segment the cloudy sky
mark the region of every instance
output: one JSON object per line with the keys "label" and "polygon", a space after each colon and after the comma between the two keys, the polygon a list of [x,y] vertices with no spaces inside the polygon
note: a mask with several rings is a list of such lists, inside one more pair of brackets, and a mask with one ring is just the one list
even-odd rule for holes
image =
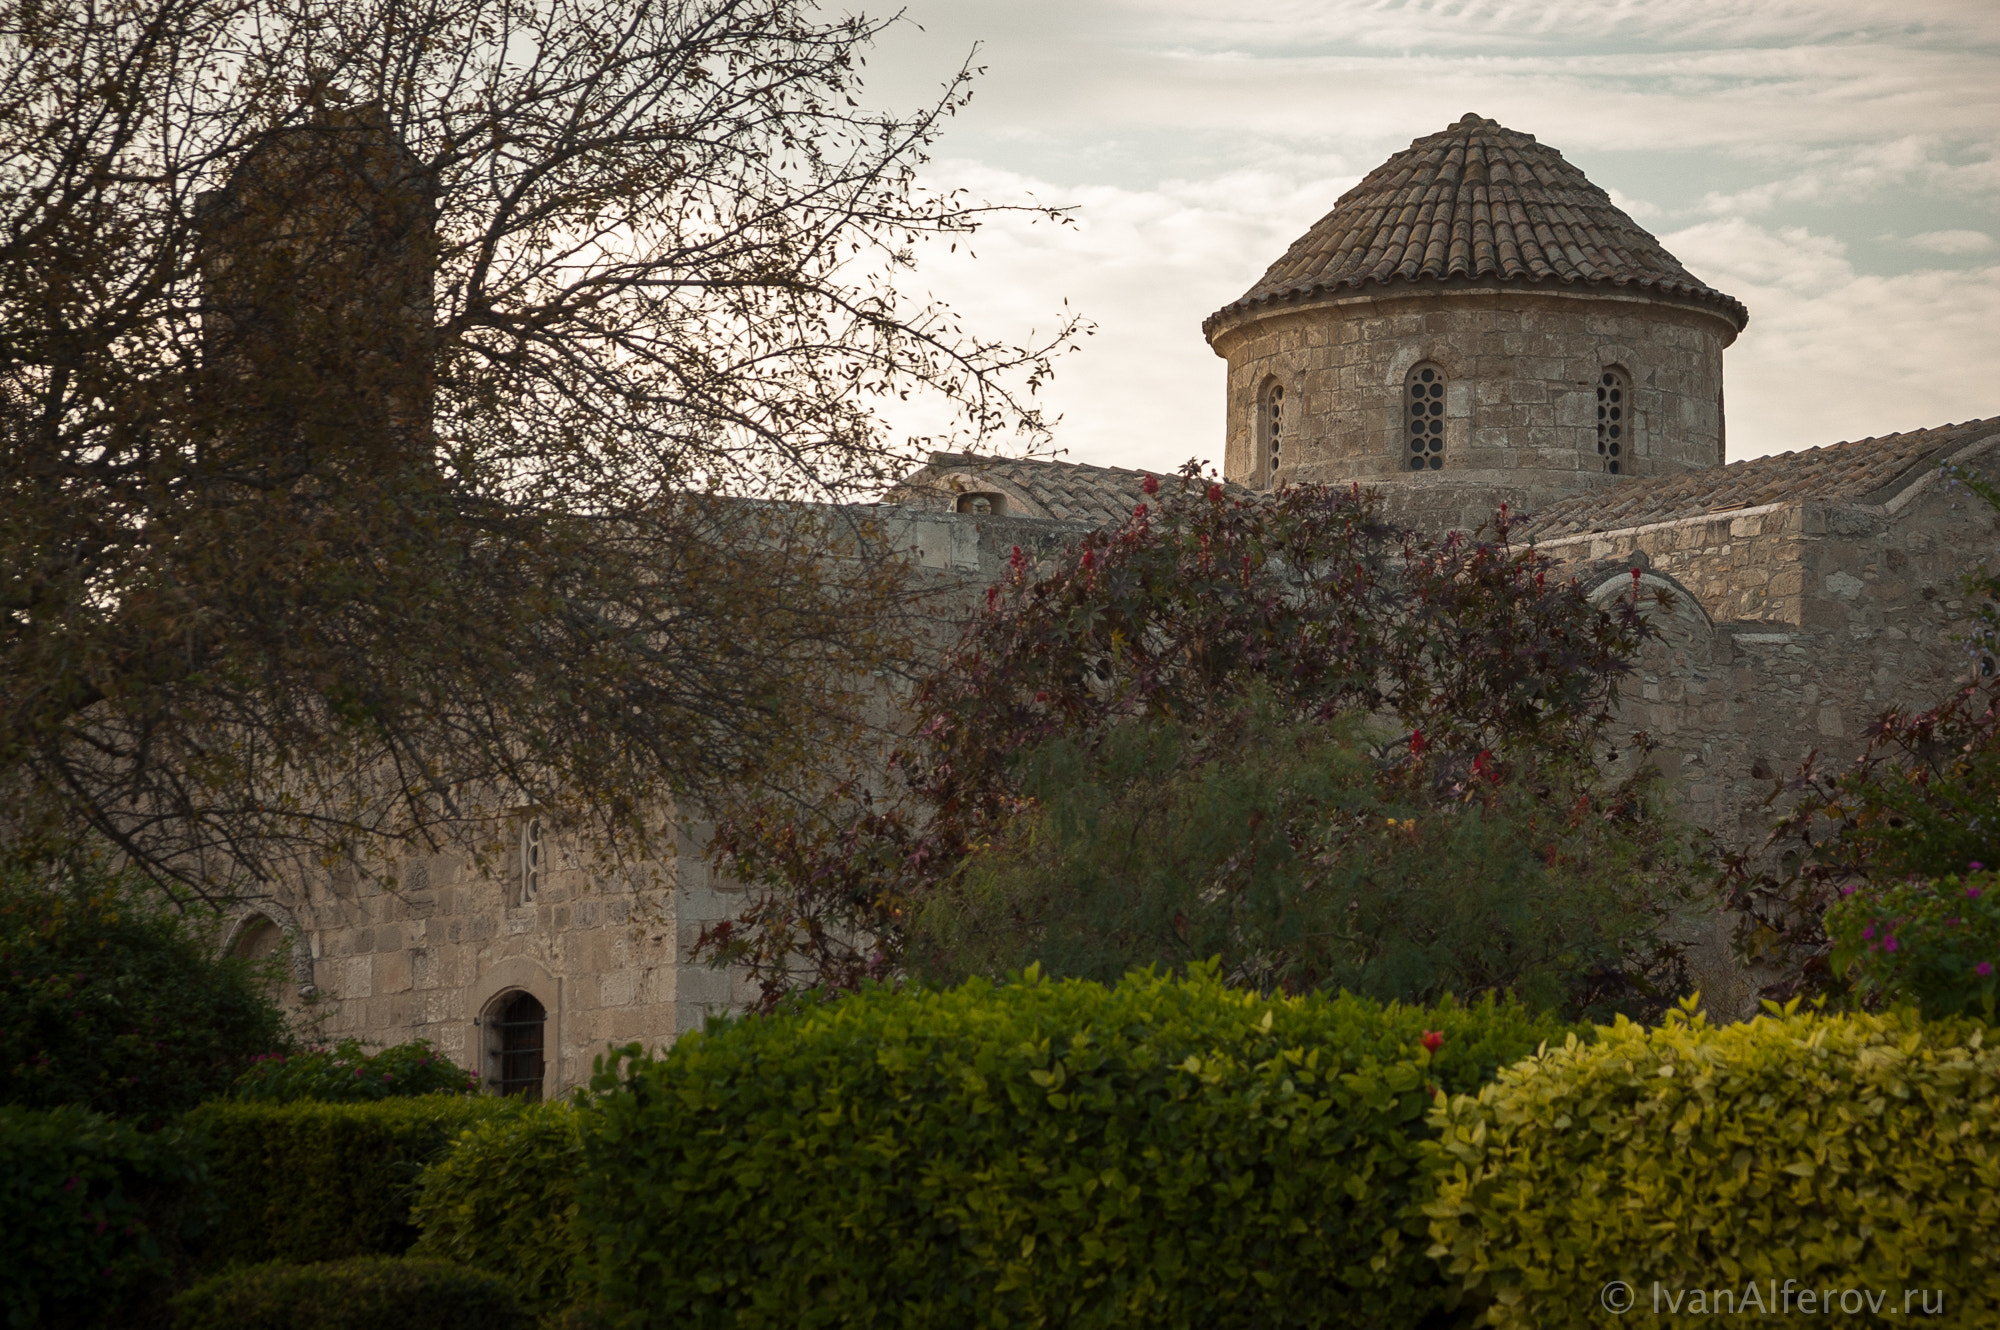
{"label": "cloudy sky", "polygon": [[947,75],[976,43],[985,74],[930,165],[930,182],[1001,202],[1030,198],[1074,206],[1075,227],[996,222],[963,254],[926,256],[922,278],[988,334],[1020,337],[1056,322],[1066,301],[1098,325],[1082,350],[1064,360],[1047,400],[1064,417],[1055,440],[1069,460],[1158,468],[1220,455],[1223,366],[1199,335],[1202,317],[1241,294],[1348,187],[1393,152],[1473,111],[1539,137],[1579,166],[1696,274],[1748,304],[1752,322],[1726,357],[1732,459],[2000,413],[2000,4],[1992,0],[1313,0],[909,0],[910,19],[869,62],[874,95],[906,105]]}

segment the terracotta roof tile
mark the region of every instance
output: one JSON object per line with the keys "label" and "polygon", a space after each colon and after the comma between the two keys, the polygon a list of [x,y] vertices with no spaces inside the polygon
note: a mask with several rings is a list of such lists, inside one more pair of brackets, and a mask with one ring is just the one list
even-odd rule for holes
{"label": "terracotta roof tile", "polygon": [[1556,150],[1470,113],[1444,131],[1420,138],[1370,173],[1287,251],[1244,296],[1208,319],[1204,331],[1226,316],[1290,298],[1391,283],[1485,278],[1503,281],[1581,283],[1627,287],[1678,296],[1723,312],[1741,330],[1749,317],[1742,303],[1702,283]]}
{"label": "terracotta roof tile", "polygon": [[1959,447],[2000,432],[2000,416],[1746,460],[1688,475],[1633,480],[1596,493],[1566,499],[1531,517],[1525,532],[1543,541],[1594,531],[1610,531],[1799,499],[1883,502]]}

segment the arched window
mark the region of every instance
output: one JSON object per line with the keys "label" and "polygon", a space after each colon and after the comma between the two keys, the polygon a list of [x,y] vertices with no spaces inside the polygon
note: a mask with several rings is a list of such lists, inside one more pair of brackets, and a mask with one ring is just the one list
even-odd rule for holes
{"label": "arched window", "polygon": [[1284,387],[1274,380],[1267,383],[1260,397],[1258,409],[1258,434],[1260,457],[1267,484],[1275,484],[1277,471],[1283,459]]}
{"label": "arched window", "polygon": [[1617,474],[1626,469],[1620,462],[1629,462],[1632,455],[1631,446],[1630,381],[1622,369],[1612,367],[1604,370],[1597,385],[1596,436],[1597,452],[1609,474]]}
{"label": "arched window", "polygon": [[544,1090],[546,1012],[541,1002],[528,992],[514,991],[495,1001],[484,1023],[487,1031],[488,1082],[502,1095],[518,1095],[530,1101],[540,1101]]}
{"label": "arched window", "polygon": [[1442,468],[1444,449],[1444,411],[1445,381],[1442,371],[1432,364],[1422,364],[1413,368],[1408,375],[1404,414],[1408,469],[1414,471]]}

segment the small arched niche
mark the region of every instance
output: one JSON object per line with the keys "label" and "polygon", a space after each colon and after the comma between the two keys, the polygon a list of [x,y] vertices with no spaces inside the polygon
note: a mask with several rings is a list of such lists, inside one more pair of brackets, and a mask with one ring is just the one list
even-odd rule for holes
{"label": "small arched niche", "polygon": [[996,491],[973,491],[960,494],[956,501],[955,510],[961,514],[980,516],[1003,516],[1008,512],[1006,496]]}
{"label": "small arched niche", "polygon": [[238,922],[231,934],[225,950],[229,956],[255,963],[264,973],[263,992],[272,1003],[283,1008],[297,1007],[300,996],[300,982],[295,975],[299,967],[291,963],[291,950],[285,928],[263,913],[251,913]]}

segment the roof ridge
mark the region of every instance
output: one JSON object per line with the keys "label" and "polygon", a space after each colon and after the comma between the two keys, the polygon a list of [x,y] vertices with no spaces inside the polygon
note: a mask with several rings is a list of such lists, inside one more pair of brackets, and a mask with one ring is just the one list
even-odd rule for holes
{"label": "roof ridge", "polygon": [[2000,433],[2000,415],[1747,458],[1718,467],[1679,475],[1636,478],[1606,489],[1561,500],[1529,518],[1525,532],[1539,539],[1562,538],[1703,516],[1786,501],[1828,500],[1862,502],[1904,486],[1914,471],[1939,459],[1937,455]]}

